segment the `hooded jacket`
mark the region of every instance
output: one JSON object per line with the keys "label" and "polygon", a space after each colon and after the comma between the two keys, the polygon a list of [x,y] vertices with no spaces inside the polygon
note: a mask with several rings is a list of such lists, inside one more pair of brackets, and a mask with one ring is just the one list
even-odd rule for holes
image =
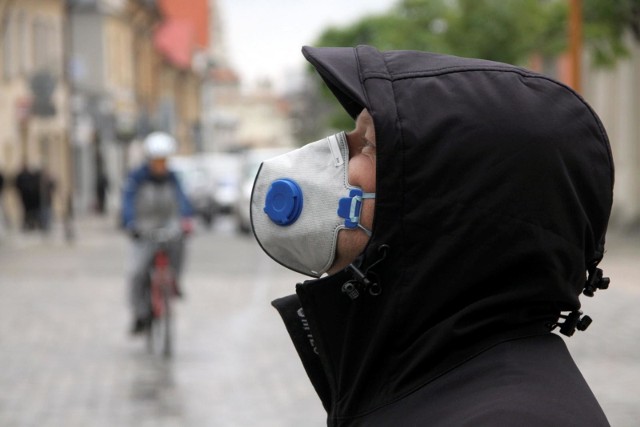
{"label": "hooded jacket", "polygon": [[486,426],[609,425],[601,409],[571,358],[562,339],[550,331],[562,322],[561,313],[572,312],[563,332],[572,334],[579,316],[579,296],[604,253],[605,233],[612,203],[613,165],[609,142],[601,122],[584,100],[567,86],[522,68],[494,62],[413,51],[380,51],[368,46],[353,48],[303,48],[303,53],[353,119],[366,107],[374,119],[377,145],[376,205],[373,234],[354,273],[350,270],[296,285],[296,294],[272,302],[283,318],[307,372],[326,409],[330,426]]}

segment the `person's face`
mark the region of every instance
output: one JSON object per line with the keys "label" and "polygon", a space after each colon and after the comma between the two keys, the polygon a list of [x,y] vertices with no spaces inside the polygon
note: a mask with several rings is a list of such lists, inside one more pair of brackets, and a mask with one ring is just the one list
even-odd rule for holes
{"label": "person's face", "polygon": [[[354,130],[346,134],[349,148],[348,180],[351,185],[360,187],[364,192],[375,193],[376,189],[376,141],[375,130],[372,117],[365,108],[357,117]],[[369,238],[363,230],[357,229],[343,229],[339,231],[335,259],[332,266],[326,273],[332,274],[343,269],[360,255],[364,249]],[[362,225],[370,231],[373,223],[375,199],[364,199],[360,219]]]}
{"label": "person's face", "polygon": [[166,158],[154,158],[149,160],[149,165],[152,175],[157,176],[163,176],[168,173],[167,160]]}

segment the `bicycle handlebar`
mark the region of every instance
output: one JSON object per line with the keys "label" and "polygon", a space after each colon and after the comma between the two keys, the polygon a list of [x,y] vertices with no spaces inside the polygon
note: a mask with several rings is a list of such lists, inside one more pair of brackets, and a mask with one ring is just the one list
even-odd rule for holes
{"label": "bicycle handlebar", "polygon": [[180,228],[164,227],[166,228],[158,228],[142,232],[138,231],[140,237],[146,240],[150,240],[156,243],[168,243],[172,241],[178,240],[183,237],[184,233]]}

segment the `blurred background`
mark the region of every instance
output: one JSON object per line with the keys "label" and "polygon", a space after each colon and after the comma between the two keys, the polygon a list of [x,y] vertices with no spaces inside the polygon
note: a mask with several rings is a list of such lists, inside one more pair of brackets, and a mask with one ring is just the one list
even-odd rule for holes
{"label": "blurred background", "polygon": [[[353,125],[303,60],[300,47],[373,45],[381,49],[416,49],[496,60],[527,67],[562,81],[580,93],[599,114],[608,132],[616,164],[615,200],[603,270],[612,278],[612,288],[583,303],[594,323],[589,330],[566,341],[614,426],[636,426],[640,417],[637,395],[640,390],[640,322],[635,314],[640,297],[640,143],[640,0],[324,0],[277,0],[0,0],[0,319],[0,426],[41,426],[322,426],[325,415],[270,300],[293,292],[295,283],[303,279],[268,260],[250,235],[248,204],[252,181],[261,160]],[[172,133],[179,140],[179,153],[171,161],[198,212],[197,229],[189,244],[185,277],[186,299],[178,303],[176,355],[169,361],[148,356],[142,343],[127,337],[128,318],[125,281],[129,244],[119,225],[121,189],[127,172],[142,161],[141,140],[154,129]],[[37,182],[31,202],[43,213],[39,222],[24,227],[23,182]]]}

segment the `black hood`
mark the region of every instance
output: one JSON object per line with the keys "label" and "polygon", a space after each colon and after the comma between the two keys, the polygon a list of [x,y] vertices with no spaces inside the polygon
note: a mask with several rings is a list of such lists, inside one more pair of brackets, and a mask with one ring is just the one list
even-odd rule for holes
{"label": "black hood", "polygon": [[344,272],[297,286],[297,294],[314,337],[314,347],[321,356],[324,376],[309,373],[332,418],[347,418],[366,413],[407,395],[434,378],[497,343],[520,337],[547,333],[562,311],[578,310],[587,269],[601,261],[612,200],[613,166],[609,142],[600,120],[582,98],[564,84],[521,68],[494,62],[411,51],[380,52],[366,45],[355,48],[303,48],[304,53],[352,118],[367,107],[375,123],[377,146],[377,187],[373,234],[359,268],[381,287],[379,296],[362,290],[354,300],[341,291],[352,273]]}

